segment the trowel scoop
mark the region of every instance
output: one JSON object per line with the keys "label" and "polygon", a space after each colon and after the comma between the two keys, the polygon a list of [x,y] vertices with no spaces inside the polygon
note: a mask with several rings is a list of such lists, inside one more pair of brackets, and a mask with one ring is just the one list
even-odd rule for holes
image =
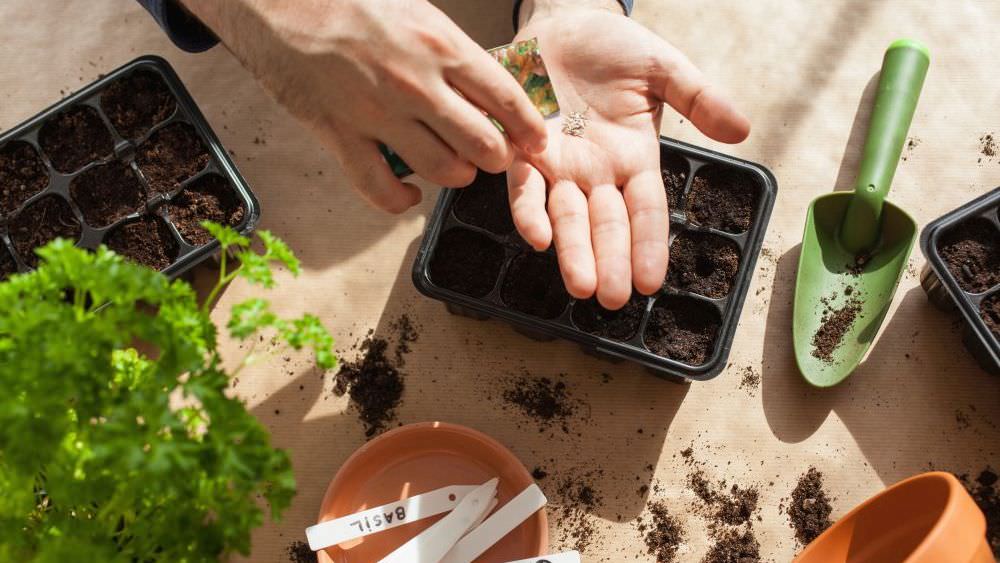
{"label": "trowel scoop", "polygon": [[917,235],[917,224],[908,214],[885,199],[893,179],[929,64],[929,54],[926,47],[914,40],[902,39],[892,43],[886,51],[854,191],[823,195],[813,201],[808,210],[798,266],[793,313],[793,341],[798,368],[808,382],[819,387],[833,386],[848,377],[865,356],[884,319]]}

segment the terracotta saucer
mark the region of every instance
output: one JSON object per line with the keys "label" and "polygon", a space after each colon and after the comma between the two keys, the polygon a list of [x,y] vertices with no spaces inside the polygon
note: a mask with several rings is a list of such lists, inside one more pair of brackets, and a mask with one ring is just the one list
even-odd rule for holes
{"label": "terracotta saucer", "polygon": [[[319,516],[320,522],[451,485],[478,485],[494,477],[499,477],[498,499],[501,506],[534,482],[528,471],[507,448],[480,432],[457,425],[439,422],[430,422],[407,425],[390,431],[370,441],[351,455],[337,473],[325,493]],[[321,563],[371,563],[379,560],[438,520],[444,515],[415,522],[328,548],[318,554]],[[548,550],[548,525],[544,507],[532,516],[475,561],[482,563],[498,563],[543,555]]]}

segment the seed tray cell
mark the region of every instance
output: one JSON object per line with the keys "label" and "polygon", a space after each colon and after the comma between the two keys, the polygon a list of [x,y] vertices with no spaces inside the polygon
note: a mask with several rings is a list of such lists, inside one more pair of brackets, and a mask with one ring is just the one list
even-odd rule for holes
{"label": "seed tray cell", "polygon": [[606,311],[594,300],[572,300],[561,281],[554,249],[536,253],[518,236],[508,216],[505,176],[481,172],[471,186],[460,190],[443,190],[428,226],[412,272],[415,285],[425,295],[443,301],[450,312],[480,319],[497,318],[512,324],[517,330],[539,340],[562,338],[579,343],[586,352],[616,361],[626,359],[643,364],[659,376],[678,381],[701,381],[717,376],[725,366],[778,189],[773,175],[762,166],[674,140],[661,138],[661,166],[670,209],[672,265],[662,289],[652,296],[634,295],[620,311]]}

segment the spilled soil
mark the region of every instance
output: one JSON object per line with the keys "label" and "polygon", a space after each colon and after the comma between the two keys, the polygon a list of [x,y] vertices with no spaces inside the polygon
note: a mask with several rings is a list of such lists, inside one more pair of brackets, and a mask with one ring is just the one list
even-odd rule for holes
{"label": "spilled soil", "polygon": [[787,510],[791,527],[795,530],[795,536],[800,545],[806,546],[833,524],[830,516],[832,512],[831,500],[823,489],[823,475],[814,467],[810,467],[807,472],[802,475],[791,494],[791,503]]}
{"label": "spilled soil", "polygon": [[959,478],[985,516],[987,523],[987,539],[993,552],[994,557],[1000,558],[1000,488],[998,488],[998,475],[991,467],[984,468],[975,478],[965,475],[960,475]]}
{"label": "spilled soil", "polygon": [[665,503],[661,502],[650,502],[647,507],[652,517],[651,525],[640,524],[639,531],[643,534],[648,554],[655,556],[657,563],[672,563],[676,561],[678,548],[684,542],[686,535],[678,520],[671,515]]}
{"label": "spilled soil", "polygon": [[505,404],[520,412],[537,424],[540,432],[556,427],[562,429],[565,434],[569,432],[568,422],[581,406],[580,402],[573,398],[571,393],[565,382],[561,380],[556,381],[546,377],[535,377],[524,374],[508,380],[502,393],[502,398]]}

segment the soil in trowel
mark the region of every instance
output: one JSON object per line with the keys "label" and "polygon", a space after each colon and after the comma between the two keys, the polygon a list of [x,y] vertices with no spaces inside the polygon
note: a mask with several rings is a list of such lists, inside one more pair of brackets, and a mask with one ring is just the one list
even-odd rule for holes
{"label": "soil in trowel", "polygon": [[827,363],[833,363],[834,359],[833,353],[841,344],[845,335],[852,327],[862,309],[862,303],[857,297],[857,291],[852,288],[844,290],[848,298],[845,304],[836,308],[831,306],[828,299],[823,300],[825,307],[820,326],[813,336],[812,343],[813,348],[812,355],[817,358]]}
{"label": "soil in trowel", "polygon": [[647,549],[647,553],[656,557],[657,563],[672,563],[676,561],[678,549],[685,539],[685,532],[676,518],[670,514],[666,505],[662,501],[649,503],[648,509],[652,517],[651,525],[640,524],[639,531],[644,534],[644,539]]}
{"label": "soil in trowel", "polygon": [[980,472],[978,476],[972,478],[968,475],[961,475],[959,478],[985,516],[987,524],[987,539],[993,553],[994,557],[1000,558],[1000,490],[998,490],[998,475],[991,468],[987,467]]}
{"label": "soil in trowel", "polygon": [[832,510],[829,498],[823,488],[823,475],[814,467],[810,467],[808,471],[801,476],[791,495],[791,503],[788,509],[790,524],[795,531],[796,538],[800,545],[804,546],[809,544],[832,524],[830,517]]}
{"label": "soil in trowel", "polygon": [[404,315],[390,326],[396,351],[389,353],[390,339],[375,336],[371,331],[358,347],[362,355],[353,362],[344,363],[336,377],[334,391],[337,396],[349,395],[351,404],[357,411],[364,426],[366,437],[371,437],[384,430],[396,419],[396,409],[400,404],[405,387],[400,369],[405,363],[405,354],[410,350],[410,345],[419,338],[410,318]]}

